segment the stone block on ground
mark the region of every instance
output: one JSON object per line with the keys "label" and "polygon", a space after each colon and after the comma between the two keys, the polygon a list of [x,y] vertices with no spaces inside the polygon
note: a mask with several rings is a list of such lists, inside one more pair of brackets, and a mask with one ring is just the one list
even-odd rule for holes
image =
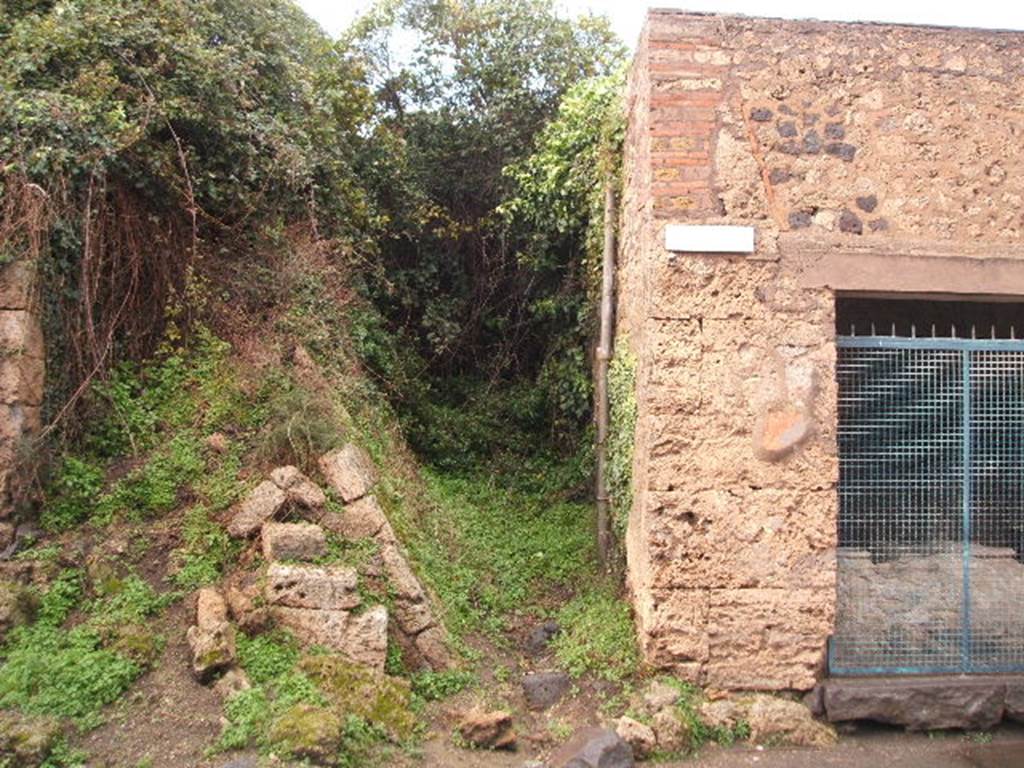
{"label": "stone block on ground", "polygon": [[747,715],[745,707],[736,701],[729,699],[722,699],[702,703],[698,712],[699,721],[710,729],[731,729],[736,727],[740,722],[745,720]]}
{"label": "stone block on ground", "polygon": [[616,722],[616,734],[632,748],[634,759],[643,760],[655,751],[657,747],[657,740],[653,729],[649,726],[627,716],[623,716]]}
{"label": "stone block on ground", "polygon": [[220,591],[214,588],[203,588],[198,591],[196,610],[196,624],[202,629],[210,629],[228,621],[228,609],[226,601]]}
{"label": "stone block on ground", "polygon": [[354,662],[383,673],[387,654],[388,611],[384,606],[376,606],[358,614],[351,615],[346,630],[346,646],[340,650]]}
{"label": "stone block on ground", "polygon": [[910,730],[929,730],[955,728],[967,730],[983,730],[993,727],[1002,719],[1006,701],[1006,680],[999,677],[941,676],[943,677],[858,679],[829,679],[822,684],[824,705],[828,720],[832,722],[867,720],[906,727]]}
{"label": "stone block on ground", "polygon": [[[1005,709],[1004,714],[1007,719],[1019,722],[1024,721],[1024,678],[1016,677],[1007,682],[1004,704]],[[822,706],[824,709],[824,704],[822,701]]]}
{"label": "stone block on ground", "polygon": [[322,519],[321,524],[349,540],[373,538],[383,543],[395,543],[395,537],[390,525],[375,496],[370,494],[348,504],[339,512],[327,512]]}
{"label": "stone block on ground", "polygon": [[415,638],[414,643],[416,649],[426,664],[435,671],[439,671],[452,667],[452,659],[447,642],[447,633],[439,626],[432,626],[418,634]]}
{"label": "stone block on ground", "polygon": [[391,588],[397,598],[414,602],[426,600],[426,594],[419,580],[414,573],[397,545],[384,545],[380,553],[388,580]]}
{"label": "stone block on ground", "polygon": [[293,706],[280,715],[271,725],[267,738],[276,750],[289,756],[312,761],[319,764],[328,764],[334,762],[341,747],[344,725],[340,716],[331,710],[306,703],[301,703]]}
{"label": "stone block on ground", "polygon": [[357,664],[382,672],[385,664],[387,647],[387,612],[385,606],[378,606],[358,614],[343,610],[324,610],[278,606],[271,609],[276,624],[287,629],[304,645],[319,645],[338,652]]}
{"label": "stone block on ground", "polygon": [[402,600],[395,600],[393,607],[393,616],[398,627],[405,635],[414,636],[437,624],[430,606],[427,602],[413,602]]}
{"label": "stone block on ground", "polygon": [[662,709],[654,714],[651,721],[651,726],[656,736],[659,749],[666,752],[678,752],[688,748],[692,743],[693,739],[690,727],[683,719],[680,713],[675,708],[669,707]]}
{"label": "stone block on ground", "polygon": [[270,478],[280,489],[285,491],[289,502],[293,503],[311,510],[318,510],[326,504],[326,497],[322,489],[294,466],[283,466],[275,469],[271,472]]}
{"label": "stone block on ground", "polygon": [[635,764],[632,748],[612,730],[596,727],[588,727],[577,732],[572,739],[555,752],[550,762],[552,768],[632,768]]}
{"label": "stone block on ground", "polygon": [[314,565],[273,563],[268,569],[265,590],[266,602],[273,606],[327,610],[348,610],[357,606],[361,600],[357,591],[358,575],[355,569],[345,566],[318,566]]}
{"label": "stone block on ground", "polygon": [[475,748],[495,750],[502,749],[514,749],[516,741],[511,715],[507,712],[499,710],[490,712],[478,712],[470,713],[463,717],[457,727],[458,734],[465,743]]}
{"label": "stone block on ground", "polygon": [[360,448],[352,444],[346,445],[321,457],[318,464],[329,485],[334,489],[346,504],[367,495],[376,481],[376,470],[368,454]]}
{"label": "stone block on ground", "polygon": [[223,597],[218,591],[212,588],[201,589],[197,600],[196,623],[188,629],[186,636],[192,655],[192,670],[197,679],[205,683],[218,673],[229,668],[234,664],[236,657],[235,634],[234,629],[227,619],[227,606]]}
{"label": "stone block on ground", "polygon": [[251,683],[245,671],[237,667],[233,667],[225,672],[221,677],[217,679],[213,686],[214,691],[224,700],[230,699],[235,695],[245,690],[251,689]]}
{"label": "stone block on ground", "polygon": [[524,676],[522,680],[522,689],[529,709],[537,711],[545,710],[558,703],[571,687],[571,680],[566,673],[559,671],[532,672]]}
{"label": "stone block on ground", "polygon": [[765,695],[755,696],[747,710],[746,719],[750,727],[752,741],[759,742],[782,743],[794,746],[826,746],[836,743],[836,734],[831,727],[814,719],[809,709],[802,703]]}
{"label": "stone block on ground", "polygon": [[326,553],[326,537],[322,527],[309,523],[284,523],[268,522],[263,525],[261,534],[263,555],[269,561],[294,560],[312,561]]}
{"label": "stone block on ground", "polygon": [[287,502],[287,494],[272,481],[268,480],[261,483],[235,508],[227,528],[229,535],[236,538],[246,538],[251,537],[257,533],[265,522],[273,518]]}
{"label": "stone block on ground", "polygon": [[225,596],[231,618],[244,631],[248,634],[257,634],[268,629],[271,622],[271,618],[267,607],[263,605],[261,586],[253,573],[240,572],[234,576],[225,589]]}

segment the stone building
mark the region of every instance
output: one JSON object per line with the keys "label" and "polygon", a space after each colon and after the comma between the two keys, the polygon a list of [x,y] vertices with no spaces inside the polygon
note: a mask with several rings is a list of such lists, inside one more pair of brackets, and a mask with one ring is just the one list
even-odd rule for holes
{"label": "stone building", "polygon": [[[629,113],[618,271],[617,352],[635,365],[637,417],[626,550],[640,639],[648,661],[705,685],[724,689],[806,690],[841,666],[858,673],[1013,671],[1024,661],[1024,625],[1002,622],[1024,592],[1012,593],[1024,543],[1024,456],[1012,445],[1024,426],[1024,370],[1016,340],[1024,334],[1024,315],[1014,298],[1024,296],[1024,33],[759,19],[653,10],[648,17],[629,80]],[[885,358],[879,364],[855,357],[861,348]],[[988,561],[1003,567],[1002,575],[979,574]],[[874,397],[874,418],[855,406]],[[980,365],[999,355],[992,375]]]}

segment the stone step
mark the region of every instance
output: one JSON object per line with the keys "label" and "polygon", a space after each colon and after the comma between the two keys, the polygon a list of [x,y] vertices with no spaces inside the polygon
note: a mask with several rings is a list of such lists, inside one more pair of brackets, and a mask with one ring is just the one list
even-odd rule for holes
{"label": "stone step", "polygon": [[978,730],[990,729],[1004,719],[1024,721],[1024,675],[948,675],[941,676],[830,678],[819,683],[812,695],[825,717],[832,722],[867,720],[903,726],[910,730],[927,730],[951,728]]}

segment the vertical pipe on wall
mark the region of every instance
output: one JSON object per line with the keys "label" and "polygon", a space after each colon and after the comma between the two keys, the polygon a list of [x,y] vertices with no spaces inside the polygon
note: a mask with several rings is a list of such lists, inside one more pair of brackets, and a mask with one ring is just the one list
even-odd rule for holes
{"label": "vertical pipe on wall", "polygon": [[604,215],[604,242],[600,312],[600,329],[599,340],[595,355],[595,391],[596,453],[595,494],[596,498],[598,555],[602,569],[608,570],[611,550],[610,503],[607,483],[608,437],[610,420],[608,382],[609,366],[613,350],[613,330],[615,261],[616,251],[617,199],[614,183],[609,179],[605,192]]}

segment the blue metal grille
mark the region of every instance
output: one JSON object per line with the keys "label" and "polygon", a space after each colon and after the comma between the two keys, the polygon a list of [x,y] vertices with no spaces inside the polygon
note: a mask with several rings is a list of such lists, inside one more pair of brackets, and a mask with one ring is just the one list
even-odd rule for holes
{"label": "blue metal grille", "polygon": [[834,674],[964,673],[1024,670],[1024,612],[1019,610],[1024,584],[1024,342],[902,338],[840,337],[838,344],[840,499],[836,630],[830,645],[830,671]]}

